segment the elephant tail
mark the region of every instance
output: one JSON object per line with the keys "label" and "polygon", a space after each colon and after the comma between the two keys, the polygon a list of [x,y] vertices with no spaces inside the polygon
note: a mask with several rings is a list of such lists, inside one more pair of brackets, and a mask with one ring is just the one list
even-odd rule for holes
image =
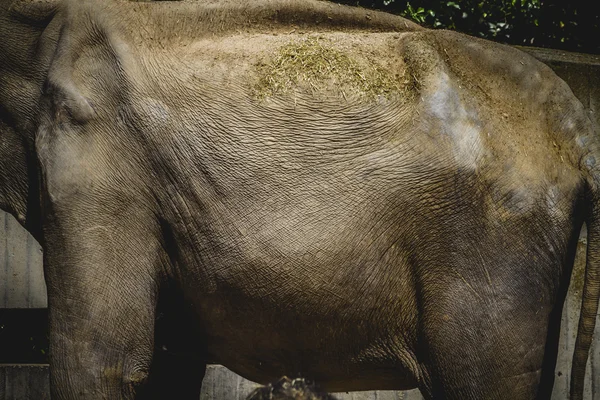
{"label": "elephant tail", "polygon": [[587,159],[589,177],[587,186],[586,197],[587,208],[585,220],[587,227],[587,251],[582,300],[579,322],[571,371],[570,400],[583,400],[584,381],[588,356],[595,328],[600,296],[600,171],[595,164],[595,157],[590,155]]}

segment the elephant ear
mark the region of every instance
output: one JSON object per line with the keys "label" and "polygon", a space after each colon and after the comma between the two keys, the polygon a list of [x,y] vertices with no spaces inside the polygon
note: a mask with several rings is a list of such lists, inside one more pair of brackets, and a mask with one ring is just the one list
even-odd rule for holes
{"label": "elephant ear", "polygon": [[30,24],[41,25],[45,25],[54,15],[58,8],[60,1],[56,0],[16,0],[11,5],[9,9],[12,16],[17,19]]}
{"label": "elephant ear", "polygon": [[56,116],[60,116],[62,108],[76,121],[80,123],[88,122],[94,115],[94,111],[90,104],[82,94],[80,89],[73,80],[73,72],[74,52],[78,47],[77,38],[72,37],[71,32],[64,30],[59,40],[53,61],[48,72],[47,85],[47,90],[54,102]]}
{"label": "elephant ear", "polygon": [[87,7],[83,7],[77,2],[67,2],[60,12],[60,21],[61,27],[54,53],[51,58],[46,81],[46,94],[51,100],[53,104],[53,115],[61,119],[67,115],[79,124],[87,122],[94,117],[94,110],[82,93],[81,82],[76,82],[73,75],[75,61],[86,46],[89,34],[85,28],[86,24],[82,22],[82,18],[89,18],[89,11]]}

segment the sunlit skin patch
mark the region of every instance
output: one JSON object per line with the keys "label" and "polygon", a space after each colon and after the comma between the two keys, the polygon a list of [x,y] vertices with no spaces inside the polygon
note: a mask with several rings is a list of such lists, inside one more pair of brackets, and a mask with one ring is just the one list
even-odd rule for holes
{"label": "sunlit skin patch", "polygon": [[433,93],[427,96],[426,104],[427,110],[435,119],[435,123],[428,122],[434,129],[438,129],[441,134],[451,140],[454,158],[459,165],[472,169],[476,168],[483,151],[481,140],[481,123],[478,119],[476,112],[463,102],[458,91],[451,82],[449,76],[443,71],[433,86]]}

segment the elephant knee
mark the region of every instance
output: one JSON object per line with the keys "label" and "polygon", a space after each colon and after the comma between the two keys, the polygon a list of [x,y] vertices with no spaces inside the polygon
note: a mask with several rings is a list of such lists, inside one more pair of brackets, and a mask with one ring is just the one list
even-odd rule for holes
{"label": "elephant knee", "polygon": [[122,387],[123,393],[125,398],[145,398],[149,395],[145,392],[147,392],[148,380],[149,375],[148,370],[144,369],[140,369],[124,374],[122,378]]}
{"label": "elephant knee", "polygon": [[117,392],[120,385],[122,394],[124,398],[132,398],[136,396],[141,392],[143,387],[147,384],[149,375],[148,370],[144,368],[140,368],[132,370],[126,370],[120,365],[115,366],[107,366],[102,369],[102,380],[106,383],[102,386],[115,388]]}
{"label": "elephant knee", "polygon": [[124,383],[127,385],[134,387],[138,387],[143,385],[147,383],[149,374],[147,370],[137,370],[125,376]]}

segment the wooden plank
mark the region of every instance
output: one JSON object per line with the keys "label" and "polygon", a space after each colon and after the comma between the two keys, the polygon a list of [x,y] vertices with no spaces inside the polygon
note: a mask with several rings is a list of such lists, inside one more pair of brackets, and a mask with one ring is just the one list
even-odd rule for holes
{"label": "wooden plank", "polygon": [[587,241],[586,242],[587,230],[584,226],[580,235],[572,276],[572,280],[567,297],[564,305],[561,323],[561,330],[559,346],[559,353],[557,359],[556,371],[554,388],[552,400],[562,400],[568,398],[570,383],[570,374],[572,357],[577,329],[578,320],[583,283],[582,280],[585,268]]}
{"label": "wooden plank", "polygon": [[4,214],[0,228],[3,232],[2,238],[4,251],[2,252],[3,258],[0,262],[4,267],[4,273],[0,282],[0,299],[2,299],[0,306],[6,308],[27,307],[29,290],[28,279],[27,256],[27,234],[25,230],[21,228],[12,216]]}
{"label": "wooden plank", "polygon": [[587,54],[583,53],[572,52],[561,50],[534,47],[522,46],[513,46],[530,54],[536,58],[543,62],[556,62],[574,64],[591,65],[600,66],[600,55]]}
{"label": "wooden plank", "polygon": [[575,95],[588,111],[590,107],[590,84],[589,79],[591,66],[579,64],[555,63],[549,63],[555,73],[568,84]]}
{"label": "wooden plank", "polygon": [[[49,400],[48,365],[0,365],[0,400]],[[242,378],[224,367],[217,365],[210,365],[205,376],[200,400],[244,400],[258,385]],[[334,394],[338,400],[422,400],[423,398],[417,390],[403,392],[399,391],[377,391],[338,393]],[[584,400],[598,400],[597,391],[590,388],[589,383],[586,387]],[[558,400],[564,400],[568,398],[568,394],[555,392],[552,398]]]}
{"label": "wooden plank", "polygon": [[[49,399],[48,365],[0,365],[0,400],[42,400]],[[244,379],[224,367],[217,365],[209,365],[207,369],[200,400],[244,400],[258,385],[253,382]],[[423,400],[418,391],[404,392],[382,391],[378,392],[370,391],[368,392],[340,393],[335,394],[339,400]]]}
{"label": "wooden plank", "polygon": [[[247,380],[236,374],[237,386],[238,395],[237,396],[237,400],[245,400],[249,394],[259,385],[254,382]],[[219,367],[221,366],[216,366]]]}
{"label": "wooden plank", "polygon": [[0,210],[0,308],[43,308],[47,307],[46,287],[43,275],[42,260],[42,249],[32,236],[10,215]]}
{"label": "wooden plank", "polygon": [[0,365],[0,400],[50,400],[49,389],[49,379],[47,366],[43,365]]}
{"label": "wooden plank", "polygon": [[[224,367],[219,365],[208,365],[203,384],[200,400],[221,400],[230,399],[245,400],[248,395],[259,385],[243,378]],[[401,391],[377,391],[349,392],[335,393],[337,400],[422,400],[423,398],[417,390],[403,392]]]}

